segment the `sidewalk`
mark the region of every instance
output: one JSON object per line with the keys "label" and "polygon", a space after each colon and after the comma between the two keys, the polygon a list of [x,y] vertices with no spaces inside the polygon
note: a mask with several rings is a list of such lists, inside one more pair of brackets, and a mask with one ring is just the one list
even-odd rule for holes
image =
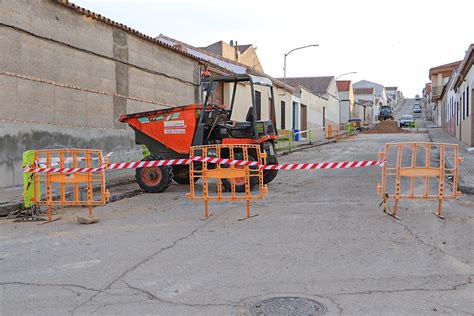
{"label": "sidewalk", "polygon": [[[114,201],[140,194],[141,190],[136,183],[133,174],[129,169],[121,173],[123,174],[118,173],[106,175],[107,179],[106,181],[107,185],[107,189],[110,189],[110,200]],[[23,204],[23,198],[22,194],[23,190],[23,186],[14,186],[16,187],[2,188],[0,191],[0,216],[6,216],[12,212],[16,211],[22,208]]]}
{"label": "sidewalk", "polygon": [[439,127],[435,127],[433,123],[425,120],[425,124],[431,140],[436,143],[451,143],[458,144],[459,156],[464,158],[464,162],[460,163],[459,170],[459,190],[467,194],[474,194],[474,151],[470,152],[467,150],[468,146],[458,140],[454,137],[450,135],[443,131],[443,129]]}

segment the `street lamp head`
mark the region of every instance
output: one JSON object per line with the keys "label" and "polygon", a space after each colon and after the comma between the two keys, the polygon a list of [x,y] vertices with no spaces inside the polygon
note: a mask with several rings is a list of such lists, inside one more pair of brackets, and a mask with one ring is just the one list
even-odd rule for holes
{"label": "street lamp head", "polygon": [[[284,74],[283,81],[285,87],[286,85],[286,59],[288,55],[294,51],[302,49],[312,47],[316,47],[320,45],[318,44],[309,44],[311,45],[307,45],[300,47],[295,48],[284,54],[284,67],[283,65]],[[284,92],[286,95],[286,91],[284,88]]]}
{"label": "street lamp head", "polygon": [[340,75],[336,77],[336,80],[343,76],[351,74],[357,74],[357,72],[347,72],[349,73],[345,73]]}
{"label": "street lamp head", "polygon": [[320,45],[318,44],[309,44],[311,45],[307,45],[300,47],[295,48],[284,54],[285,56],[285,57],[291,53],[291,52],[302,49],[310,47],[317,47]]}

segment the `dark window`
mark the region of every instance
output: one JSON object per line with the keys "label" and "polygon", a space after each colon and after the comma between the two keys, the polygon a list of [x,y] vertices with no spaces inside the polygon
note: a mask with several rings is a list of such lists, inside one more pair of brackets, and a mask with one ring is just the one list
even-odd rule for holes
{"label": "dark window", "polygon": [[257,116],[257,120],[261,120],[261,93],[259,91],[255,91],[255,101]]}
{"label": "dark window", "polygon": [[469,87],[466,87],[466,116],[467,118],[470,114],[469,97]]}
{"label": "dark window", "polygon": [[462,97],[462,119],[464,120],[466,117],[466,111],[465,96],[465,92],[463,92]]}
{"label": "dark window", "polygon": [[[323,107],[323,127],[327,126],[326,125],[325,118],[326,115],[325,110],[327,108]],[[365,120],[365,106],[364,108],[364,122]]]}
{"label": "dark window", "polygon": [[283,101],[281,101],[281,122],[280,127],[281,129],[285,129],[286,127],[285,123],[286,119],[286,113],[285,102]]}
{"label": "dark window", "polygon": [[269,97],[268,99],[268,103],[269,117],[273,124],[275,121],[274,113],[273,109],[272,98]]}
{"label": "dark window", "polygon": [[455,101],[456,115],[456,124],[458,127],[460,118],[459,112],[460,112],[458,100]]}

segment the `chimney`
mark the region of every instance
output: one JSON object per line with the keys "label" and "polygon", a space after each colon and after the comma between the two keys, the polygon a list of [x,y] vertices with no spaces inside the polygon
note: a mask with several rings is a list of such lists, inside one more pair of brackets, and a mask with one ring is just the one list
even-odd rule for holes
{"label": "chimney", "polygon": [[232,46],[234,46],[234,41],[232,40],[230,40],[230,46],[234,47]]}
{"label": "chimney", "polygon": [[238,56],[239,58],[238,51],[238,43],[239,42],[235,41],[235,61],[239,62],[238,61]]}

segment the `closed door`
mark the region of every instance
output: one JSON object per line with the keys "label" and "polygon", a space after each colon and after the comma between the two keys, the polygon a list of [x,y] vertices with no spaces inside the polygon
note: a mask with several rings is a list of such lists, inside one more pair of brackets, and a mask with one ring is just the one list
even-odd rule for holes
{"label": "closed door", "polygon": [[272,98],[268,98],[268,105],[269,117],[273,124],[275,124],[275,120],[274,113],[276,111],[274,111]]}
{"label": "closed door", "polygon": [[299,129],[299,119],[298,121],[299,115],[299,105],[297,102],[293,102],[292,113],[293,114],[292,121],[293,124],[292,129],[295,130]]}
{"label": "closed door", "polygon": [[[307,129],[307,106],[302,104],[301,107],[300,125],[302,131],[306,131]],[[308,136],[307,132],[301,134],[302,137],[307,138]]]}

